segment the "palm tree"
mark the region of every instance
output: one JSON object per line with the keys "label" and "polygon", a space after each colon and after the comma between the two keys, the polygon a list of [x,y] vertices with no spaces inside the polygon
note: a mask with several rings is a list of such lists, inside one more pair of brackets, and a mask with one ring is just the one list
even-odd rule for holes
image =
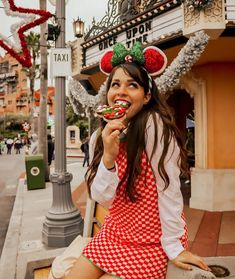
{"label": "palm tree", "polygon": [[27,45],[30,51],[30,52],[32,59],[32,66],[29,68],[23,68],[23,71],[27,73],[25,74],[28,76],[30,84],[30,98],[33,103],[34,96],[33,95],[34,91],[35,79],[37,79],[39,76],[39,72],[40,66],[41,65],[37,64],[37,59],[39,58],[40,54],[40,34],[36,33],[35,33],[31,31],[26,37]]}
{"label": "palm tree", "polygon": [[36,63],[38,58],[39,58],[40,54],[40,34],[32,32],[30,32],[26,37],[27,46],[28,46],[32,59],[32,66],[29,68],[23,68],[22,71],[24,71],[29,79],[29,83],[30,91],[29,93],[31,105],[31,119],[33,119],[33,133],[37,133],[37,126],[38,126],[36,122],[38,118],[33,118],[34,114],[34,100],[35,80],[40,77],[39,76],[40,65]]}

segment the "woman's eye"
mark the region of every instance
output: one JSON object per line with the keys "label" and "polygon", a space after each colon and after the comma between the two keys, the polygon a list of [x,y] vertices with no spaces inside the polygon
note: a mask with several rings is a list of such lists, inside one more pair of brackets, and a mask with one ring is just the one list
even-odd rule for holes
{"label": "woman's eye", "polygon": [[131,87],[138,88],[138,84],[136,83],[130,83],[129,86]]}
{"label": "woman's eye", "polygon": [[113,82],[111,85],[111,87],[118,87],[120,85],[116,82]]}

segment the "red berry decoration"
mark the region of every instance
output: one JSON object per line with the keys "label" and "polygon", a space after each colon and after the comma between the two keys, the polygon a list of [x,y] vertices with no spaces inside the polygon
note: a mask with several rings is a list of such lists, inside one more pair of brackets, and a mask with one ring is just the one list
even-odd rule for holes
{"label": "red berry decoration", "polygon": [[154,76],[159,74],[163,72],[165,70],[167,63],[167,58],[166,56],[159,48],[150,46],[144,49],[144,55],[145,61],[144,66],[150,75]]}
{"label": "red berry decoration", "polygon": [[114,51],[110,50],[106,52],[102,57],[100,61],[100,69],[103,73],[107,75],[110,74],[113,68],[112,64],[111,63],[112,58],[113,54],[113,52]]}

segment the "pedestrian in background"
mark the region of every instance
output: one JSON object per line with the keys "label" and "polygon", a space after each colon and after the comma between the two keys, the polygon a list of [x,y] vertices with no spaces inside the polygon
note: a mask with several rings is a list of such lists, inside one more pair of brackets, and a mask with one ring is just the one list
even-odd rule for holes
{"label": "pedestrian in background", "polygon": [[50,166],[52,162],[54,153],[54,144],[51,134],[49,134],[47,135],[48,149],[48,165]]}
{"label": "pedestrian in background", "polygon": [[[107,105],[114,106],[117,101],[124,102],[129,106],[124,117],[106,122],[102,120],[102,125],[92,136],[90,142],[91,153],[93,158],[86,174],[86,181],[91,197],[104,206],[109,208],[109,213],[99,233],[93,237],[68,275],[65,279],[77,279],[118,278],[133,279],[154,278],[165,279],[168,260],[177,266],[187,270],[191,269],[190,263],[196,265],[208,271],[208,266],[202,258],[187,251],[187,229],[183,213],[183,201],[180,189],[180,173],[186,173],[188,169],[186,163],[186,152],[183,147],[183,143],[169,108],[157,89],[155,82],[149,73],[161,72],[166,64],[165,57],[159,49],[152,47],[148,53],[143,53],[141,46],[137,43],[130,54],[123,50],[124,46],[120,44],[115,45],[111,61],[111,55],[104,54],[100,66],[102,71],[111,70],[107,83]],[[119,136],[124,130],[125,136],[120,140]],[[108,65],[106,69],[102,67]]]}
{"label": "pedestrian in background", "polygon": [[89,138],[86,138],[84,142],[81,146],[81,149],[84,154],[83,167],[84,167],[86,163],[88,168],[89,164]]}
{"label": "pedestrian in background", "polygon": [[6,140],[7,151],[7,155],[8,153],[10,156],[12,148],[14,142],[13,139],[9,138]]}
{"label": "pedestrian in background", "polygon": [[20,154],[20,150],[22,146],[22,143],[20,139],[18,137],[15,141],[14,145],[16,152],[16,154]]}
{"label": "pedestrian in background", "polygon": [[32,134],[31,139],[31,146],[30,144],[29,154],[37,154],[38,152],[38,138],[37,134]]}
{"label": "pedestrian in background", "polygon": [[1,138],[0,141],[0,155],[2,155],[4,153],[5,143],[3,138]]}

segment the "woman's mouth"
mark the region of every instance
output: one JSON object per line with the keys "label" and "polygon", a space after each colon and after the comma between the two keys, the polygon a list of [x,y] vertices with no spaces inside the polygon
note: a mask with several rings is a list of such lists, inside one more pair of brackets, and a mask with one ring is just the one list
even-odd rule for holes
{"label": "woman's mouth", "polygon": [[117,99],[116,101],[115,99],[114,106],[116,106],[121,107],[127,109],[130,107],[131,103],[126,100],[122,99]]}

